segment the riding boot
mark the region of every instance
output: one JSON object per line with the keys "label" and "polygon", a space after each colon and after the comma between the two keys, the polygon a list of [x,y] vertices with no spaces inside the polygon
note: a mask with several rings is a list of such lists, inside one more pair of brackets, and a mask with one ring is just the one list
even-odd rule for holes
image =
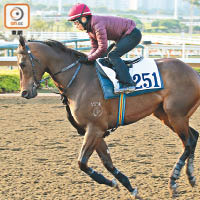
{"label": "riding boot", "polygon": [[128,68],[124,62],[122,60],[121,64],[122,64],[121,66],[117,65],[114,66],[116,73],[116,78],[119,80],[120,86],[119,88],[114,88],[114,93],[116,93],[116,94],[125,92],[126,93],[134,92],[136,88],[136,84],[131,77],[129,72]]}
{"label": "riding boot", "polygon": [[124,64],[121,66],[114,66],[116,73],[116,77],[119,81],[121,84],[129,86],[135,86],[135,84],[131,77],[129,73],[128,67]]}

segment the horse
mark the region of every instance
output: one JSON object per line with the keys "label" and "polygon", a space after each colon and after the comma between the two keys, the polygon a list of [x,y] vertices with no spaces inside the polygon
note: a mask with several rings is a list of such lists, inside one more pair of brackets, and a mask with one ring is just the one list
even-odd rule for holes
{"label": "horse", "polygon": [[[119,187],[117,180],[129,191],[132,197],[137,198],[138,194],[137,188],[132,186],[127,176],[114,166],[111,157],[108,147],[104,139],[105,133],[110,129],[116,127],[118,115],[118,98],[105,100],[103,94],[95,68],[94,63],[84,64],[79,64],[79,58],[85,54],[75,50],[68,48],[61,43],[53,40],[45,41],[26,41],[23,36],[20,36],[17,51],[17,57],[20,74],[20,79],[21,97],[29,99],[37,96],[37,89],[44,73],[49,73],[55,84],[66,101],[67,110],[69,114],[68,118],[72,124],[84,137],[81,149],[78,158],[78,162],[79,168],[99,184],[103,184],[118,189]],[[196,184],[196,179],[194,173],[194,158],[195,150],[199,135],[197,131],[189,125],[189,120],[200,104],[200,77],[192,68],[180,60],[173,58],[164,58],[154,60],[162,77],[164,85],[164,89],[158,91],[131,97],[127,97],[126,104],[126,110],[124,118],[125,125],[134,123],[143,118],[152,114],[160,120],[174,132],[176,133],[182,142],[184,152],[180,155],[172,170],[169,179],[169,190],[172,195],[177,194],[177,181],[179,178],[181,170],[186,162],[186,172],[189,182],[192,187]],[[88,166],[88,161],[94,151],[96,151],[104,166],[115,178],[109,180],[100,173]]]}

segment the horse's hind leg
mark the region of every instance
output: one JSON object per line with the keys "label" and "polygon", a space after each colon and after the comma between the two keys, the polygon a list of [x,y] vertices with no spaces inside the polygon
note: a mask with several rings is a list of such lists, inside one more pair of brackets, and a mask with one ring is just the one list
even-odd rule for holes
{"label": "horse's hind leg", "polygon": [[179,177],[180,176],[180,172],[185,163],[185,160],[187,160],[186,171],[190,184],[193,186],[195,185],[195,178],[193,174],[194,168],[193,164],[195,148],[196,146],[199,134],[197,131],[190,127],[189,129],[188,124],[188,119],[183,117],[170,117],[170,115],[167,115],[164,110],[162,106],[160,106],[154,113],[154,115],[162,121],[163,121],[165,125],[166,125],[179,135],[184,145],[184,152],[174,167],[172,173],[170,177],[169,185],[170,189],[175,190],[177,186],[176,181]]}
{"label": "horse's hind leg", "polygon": [[181,139],[183,143],[185,148],[183,153],[180,157],[179,159],[174,166],[174,167],[171,173],[169,183],[169,187],[170,191],[174,194],[176,190],[177,187],[176,180],[179,178],[181,170],[185,164],[185,160],[187,159],[190,154],[190,145],[188,141],[188,123],[187,118],[185,121],[183,117],[173,117],[173,115],[171,115],[171,116],[164,111],[163,106],[160,106],[153,114],[162,121],[166,125],[175,132],[176,132]]}
{"label": "horse's hind leg", "polygon": [[[137,188],[133,189],[128,178],[128,177],[121,173],[118,169],[114,167],[112,162],[108,148],[105,142],[102,138],[99,142],[97,146],[96,145],[96,150],[102,162],[108,171],[125,187],[126,187],[131,194],[132,197],[137,197]],[[118,188],[117,184],[116,187]]]}
{"label": "horse's hind leg", "polygon": [[162,105],[157,109],[156,109],[154,113],[152,114],[159,119],[167,126],[174,131],[173,128],[170,123],[167,115],[163,109]]}
{"label": "horse's hind leg", "polygon": [[169,188],[173,195],[174,194],[175,194],[177,187],[176,181],[177,181],[180,175],[180,173],[182,169],[185,164],[185,162],[190,155],[192,151],[192,140],[189,133],[189,125],[188,127],[189,120],[187,117],[179,116],[169,116],[168,114],[169,121],[173,128],[173,129],[178,135],[182,141],[184,147],[184,151],[174,166],[174,167],[171,173],[169,181]]}
{"label": "horse's hind leg", "polygon": [[193,188],[194,184],[195,186],[196,179],[193,173],[194,171],[194,164],[193,166],[194,156],[195,150],[199,135],[199,134],[196,130],[191,127],[189,127],[189,132],[191,139],[191,152],[188,159],[187,158],[186,173],[188,177],[189,182]]}

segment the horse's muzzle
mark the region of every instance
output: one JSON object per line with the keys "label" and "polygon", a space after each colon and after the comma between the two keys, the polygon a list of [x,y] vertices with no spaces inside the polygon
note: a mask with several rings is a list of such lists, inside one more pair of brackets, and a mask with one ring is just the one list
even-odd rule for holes
{"label": "horse's muzzle", "polygon": [[33,98],[37,96],[37,88],[33,86],[32,89],[33,90],[28,91],[30,90],[23,90],[21,93],[21,97],[28,99],[29,99]]}

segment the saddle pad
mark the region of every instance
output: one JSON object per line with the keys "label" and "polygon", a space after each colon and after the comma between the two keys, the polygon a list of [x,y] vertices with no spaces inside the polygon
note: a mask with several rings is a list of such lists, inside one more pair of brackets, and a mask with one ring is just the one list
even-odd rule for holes
{"label": "saddle pad", "polygon": [[[136,90],[133,92],[126,95],[128,96],[134,96],[152,92],[160,90],[164,88],[163,81],[160,73],[154,60],[154,59],[149,58],[145,58],[140,61],[141,62],[135,63],[133,64],[132,68],[129,68],[129,72],[131,76],[136,83]],[[96,70],[98,75],[105,99],[117,98],[121,94],[114,94],[114,87],[119,87],[119,83],[117,79],[115,78],[116,74],[114,70],[105,66],[102,66],[101,61],[100,63],[98,58],[97,60],[96,65]]]}

